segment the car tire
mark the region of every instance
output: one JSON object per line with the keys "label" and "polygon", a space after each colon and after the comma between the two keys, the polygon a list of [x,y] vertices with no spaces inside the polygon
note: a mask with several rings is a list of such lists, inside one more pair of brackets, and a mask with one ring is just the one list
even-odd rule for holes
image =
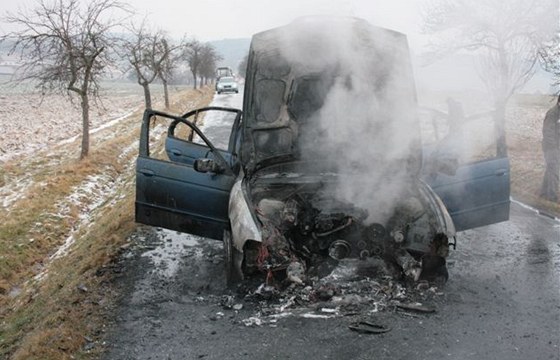
{"label": "car tire", "polygon": [[243,278],[241,271],[241,267],[236,265],[241,262],[243,255],[233,246],[233,242],[231,232],[228,228],[228,230],[224,230],[223,236],[224,258],[226,281],[227,287],[232,287],[239,283]]}

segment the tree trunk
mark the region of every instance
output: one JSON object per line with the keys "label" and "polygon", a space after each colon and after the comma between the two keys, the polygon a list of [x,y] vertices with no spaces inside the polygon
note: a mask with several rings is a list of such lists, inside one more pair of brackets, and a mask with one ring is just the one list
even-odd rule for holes
{"label": "tree trunk", "polygon": [[506,101],[502,99],[495,102],[494,125],[496,139],[497,149],[497,157],[506,157],[508,152],[507,147],[506,137],[505,124]]}
{"label": "tree trunk", "polygon": [[500,42],[498,49],[500,69],[500,75],[495,100],[495,115],[494,122],[497,145],[497,157],[507,157],[507,148],[505,126],[506,107],[511,89],[509,72],[508,57],[506,56],[505,45]]}
{"label": "tree trunk", "polygon": [[192,71],[193,79],[193,88],[196,89],[197,89],[197,73],[194,71]]}
{"label": "tree trunk", "polygon": [[149,84],[145,82],[141,84],[143,88],[144,92],[145,102],[145,106],[147,110],[152,110],[151,95],[149,87]]}
{"label": "tree trunk", "polygon": [[169,109],[170,105],[169,98],[168,85],[167,80],[163,79],[162,79],[164,91],[164,96],[165,108],[168,109]]}
{"label": "tree trunk", "polygon": [[88,156],[89,152],[89,98],[87,92],[83,92],[81,95],[82,120],[82,139],[80,159],[83,159]]}

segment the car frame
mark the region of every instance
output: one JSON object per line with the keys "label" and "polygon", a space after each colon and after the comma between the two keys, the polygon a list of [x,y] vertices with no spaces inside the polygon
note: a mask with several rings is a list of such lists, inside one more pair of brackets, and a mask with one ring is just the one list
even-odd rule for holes
{"label": "car frame", "polygon": [[[227,283],[234,283],[253,273],[264,273],[268,278],[282,272],[281,279],[302,284],[301,269],[309,270],[326,259],[390,257],[390,262],[399,266],[403,274],[415,280],[430,272],[448,277],[444,262],[451,244],[455,246],[455,232],[507,220],[509,216],[509,162],[507,157],[496,157],[456,166],[452,171],[446,171],[448,164],[437,152],[429,151],[431,157],[418,160],[418,149],[411,155],[422,167],[408,185],[411,194],[392,212],[390,220],[367,225],[360,208],[326,198],[321,186],[339,181],[341,174],[329,172],[297,173],[300,163],[287,161],[291,154],[269,156],[254,149],[258,146],[257,134],[263,133],[272,139],[272,131],[287,127],[270,128],[270,123],[259,123],[255,108],[259,94],[259,69],[269,67],[270,40],[276,38],[283,28],[256,34],[252,42],[245,85],[244,110],[216,107],[199,109],[177,116],[154,110],[145,110],[140,138],[140,150],[136,166],[136,222],[222,240],[224,244]],[[227,149],[217,149],[192,120],[206,112],[222,112],[235,115]],[[306,202],[326,202],[332,209],[308,235],[325,239],[326,245],[318,246],[316,241],[298,245],[294,239],[286,239],[302,221],[299,217]],[[169,124],[165,147],[168,161],[150,157],[150,125],[154,117]],[[403,48],[408,52],[405,35],[374,27],[373,32],[390,36],[398,48]],[[175,129],[180,123],[200,138],[199,143],[175,135]],[[365,234],[378,240],[362,246],[359,234]],[[299,202],[289,200],[292,189],[304,189],[298,192]],[[302,255],[313,245],[319,250]],[[359,26],[370,29],[371,25],[360,22]],[[335,217],[340,211],[349,213],[342,217]],[[325,224],[332,226],[323,231],[318,230]],[[279,240],[280,245],[270,243],[271,239]],[[410,92],[410,99],[415,102],[415,93]],[[349,239],[336,239],[341,233]],[[406,224],[400,224],[406,217],[411,217]],[[284,231],[281,237],[270,234]],[[420,215],[412,220],[414,212]]]}

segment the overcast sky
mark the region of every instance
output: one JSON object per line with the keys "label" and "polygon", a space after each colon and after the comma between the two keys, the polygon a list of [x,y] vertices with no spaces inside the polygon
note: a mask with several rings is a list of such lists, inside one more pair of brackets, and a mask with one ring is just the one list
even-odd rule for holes
{"label": "overcast sky", "polygon": [[[190,38],[195,38],[204,41],[238,38],[250,38],[253,34],[274,27],[284,25],[299,17],[309,15],[340,15],[353,16],[365,19],[373,24],[402,32],[407,34],[413,53],[422,53],[430,36],[420,36],[421,19],[420,8],[427,0],[120,0],[131,5],[137,13],[136,22],[146,17],[152,26],[169,32],[172,37],[179,38],[186,34]],[[8,11],[13,13],[25,8],[29,9],[35,7],[39,0],[0,0],[0,33],[12,30],[2,20]],[[476,74],[471,70],[467,78],[475,80]],[[458,75],[454,71],[452,79]],[[446,79],[450,76],[442,73]],[[86,4],[89,0],[81,0]]]}
{"label": "overcast sky", "polygon": [[[419,18],[418,13],[418,0],[257,0],[122,0],[133,6],[141,19],[145,14],[153,26],[167,31],[173,36],[179,37],[185,34],[190,37],[195,37],[201,40],[218,40],[228,38],[249,38],[254,33],[285,24],[298,17],[308,15],[348,15],[363,18],[375,24],[410,34],[418,33]],[[0,7],[1,14],[5,15],[7,11],[14,12],[23,7],[33,7],[37,0],[20,0],[16,1],[2,0]],[[5,31],[9,30],[5,24],[0,24],[0,30]]]}

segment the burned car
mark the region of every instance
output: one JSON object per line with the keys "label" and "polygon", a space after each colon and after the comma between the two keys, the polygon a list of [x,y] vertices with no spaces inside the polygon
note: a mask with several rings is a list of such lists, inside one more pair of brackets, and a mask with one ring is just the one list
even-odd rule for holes
{"label": "burned car", "polygon": [[[308,276],[323,276],[326,264],[334,265],[345,258],[381,259],[404,277],[414,280],[430,275],[446,276],[445,259],[458,231],[506,220],[509,215],[509,164],[506,158],[496,158],[454,167],[450,172],[448,164],[433,151],[428,158],[423,152],[417,109],[416,93],[406,36],[400,33],[376,27],[360,19],[305,18],[285,26],[254,35],[251,43],[245,84],[243,110],[213,107],[195,110],[180,117],[149,109],[144,114],[137,165],[136,222],[223,240],[226,257],[226,272],[230,284],[253,273],[270,281],[305,283]],[[198,117],[211,113],[224,113],[232,116],[232,128],[227,149],[215,146],[196,125]],[[150,125],[154,117],[169,122],[163,159],[155,158],[150,148]],[[179,126],[187,127],[186,136],[177,132]]]}

